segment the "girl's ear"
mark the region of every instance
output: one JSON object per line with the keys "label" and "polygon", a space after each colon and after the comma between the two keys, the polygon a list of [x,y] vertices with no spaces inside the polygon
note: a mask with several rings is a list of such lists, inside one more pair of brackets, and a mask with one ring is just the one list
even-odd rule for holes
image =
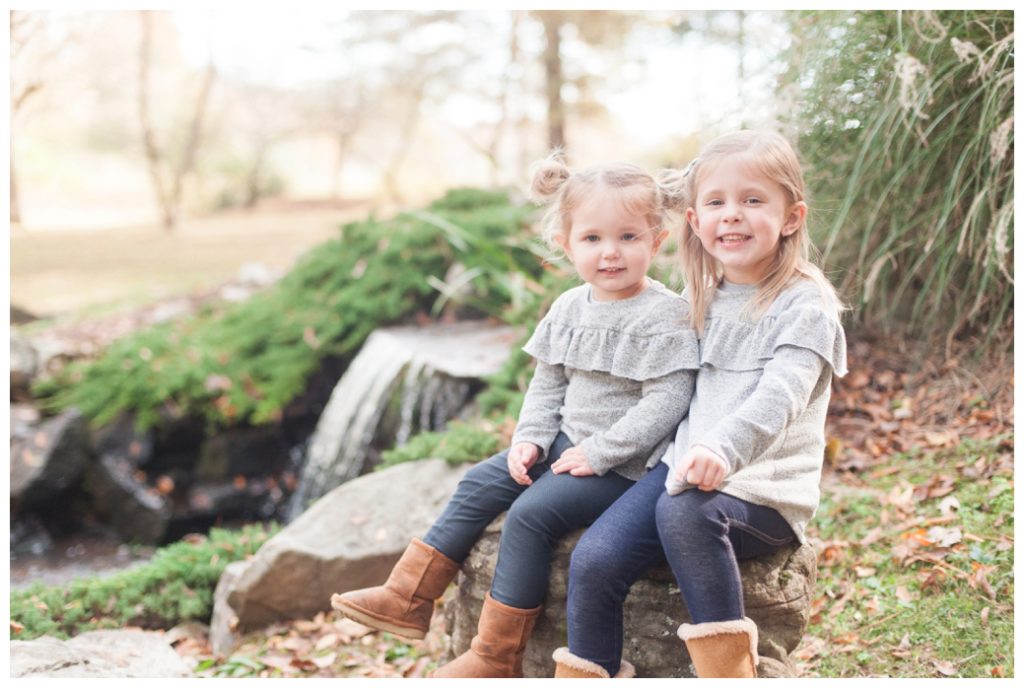
{"label": "girl's ear", "polygon": [[688,207],[685,212],[686,223],[695,233],[699,231],[699,222],[696,210],[692,207]]}
{"label": "girl's ear", "polygon": [[780,233],[784,236],[788,236],[796,232],[804,223],[808,209],[807,205],[804,201],[799,201],[792,206]]}
{"label": "girl's ear", "polygon": [[669,234],[669,231],[664,229],[657,232],[654,237],[652,252],[652,255],[657,254],[662,244]]}
{"label": "girl's ear", "polygon": [[572,256],[570,250],[568,239],[563,233],[559,233],[554,236],[555,242],[559,245],[565,255],[572,261]]}

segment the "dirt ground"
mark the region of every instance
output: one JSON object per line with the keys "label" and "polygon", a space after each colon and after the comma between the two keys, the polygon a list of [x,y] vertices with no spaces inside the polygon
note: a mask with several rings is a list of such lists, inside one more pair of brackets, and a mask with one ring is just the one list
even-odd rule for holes
{"label": "dirt ground", "polygon": [[[258,262],[275,274],[285,272],[304,251],[335,236],[341,224],[365,217],[372,210],[368,203],[316,201],[294,202],[269,202],[252,211],[233,210],[185,221],[173,234],[155,225],[110,229],[29,231],[13,228],[11,235],[11,304],[40,317],[94,315],[137,306],[183,292],[208,288],[236,277],[244,265]],[[378,208],[377,215],[385,215],[390,209]]]}

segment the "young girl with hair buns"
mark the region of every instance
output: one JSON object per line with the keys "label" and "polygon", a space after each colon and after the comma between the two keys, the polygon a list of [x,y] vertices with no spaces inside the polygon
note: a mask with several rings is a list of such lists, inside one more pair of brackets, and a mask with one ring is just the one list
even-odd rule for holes
{"label": "young girl with hair buns", "polygon": [[760,556],[805,538],[804,527],[817,508],[825,442],[824,427],[832,377],[846,374],[846,353],[839,298],[821,271],[810,262],[804,184],[796,153],[782,135],[742,130],[711,141],[677,182],[688,202],[681,250],[693,323],[699,335],[701,364],[690,410],[660,464],[643,477],[585,533],[571,557],[568,602],[568,647],[555,650],[556,677],[607,677],[621,671],[623,638],[622,605],[631,584],[652,564],[667,557],[692,620],[678,629],[699,677],[754,677],[758,661],[756,624],[745,616],[738,560]]}
{"label": "young girl with hair buns", "polygon": [[498,515],[508,509],[491,588],[485,600],[471,649],[435,672],[434,677],[521,677],[523,655],[547,591],[552,548],[559,538],[592,522],[660,458],[689,406],[698,360],[697,342],[683,299],[645,274],[665,238],[666,206],[672,204],[652,176],[634,165],[616,164],[591,167],[574,173],[553,156],[536,167],[532,187],[535,198],[552,203],[544,221],[547,238],[563,250],[584,283],[557,298],[523,349],[537,360],[510,448],[471,468],[460,482],[446,508],[422,540],[413,540],[383,585],[332,596],[333,607],[358,622],[407,637],[422,639],[429,625],[434,602],[451,582],[483,530]]}

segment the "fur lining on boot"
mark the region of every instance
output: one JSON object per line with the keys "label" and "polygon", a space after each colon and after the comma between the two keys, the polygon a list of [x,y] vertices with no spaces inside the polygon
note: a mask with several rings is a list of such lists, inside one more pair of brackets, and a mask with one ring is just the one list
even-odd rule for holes
{"label": "fur lining on boot", "polygon": [[629,662],[621,659],[619,671],[614,677],[610,677],[608,671],[596,663],[577,656],[570,652],[567,647],[560,647],[554,651],[552,658],[558,663],[579,671],[589,673],[599,678],[635,678],[635,667]]}
{"label": "fur lining on boot", "polygon": [[697,624],[683,624],[678,628],[677,635],[684,642],[690,639],[727,634],[738,634],[742,633],[747,635],[750,643],[750,652],[755,666],[759,664],[759,657],[757,651],[758,637],[757,626],[751,619],[744,617],[743,619],[717,622],[708,622]]}

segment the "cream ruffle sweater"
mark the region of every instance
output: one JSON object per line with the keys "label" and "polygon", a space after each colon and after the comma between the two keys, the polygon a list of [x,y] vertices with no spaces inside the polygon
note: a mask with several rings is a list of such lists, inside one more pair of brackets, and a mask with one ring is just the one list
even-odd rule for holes
{"label": "cream ruffle sweater", "polygon": [[666,485],[670,495],[694,487],[673,482],[675,464],[691,446],[701,445],[725,460],[730,469],[720,491],[751,502],[774,508],[785,518],[801,541],[805,541],[804,528],[819,504],[819,486],[825,446],[824,426],[833,375],[846,375],[846,338],[835,307],[826,302],[815,284],[802,279],[785,290],[759,318],[751,319],[746,313],[757,286],[722,283],[712,301],[700,346],[700,369],[688,417],[678,427],[674,441],[662,459],[671,467]]}

